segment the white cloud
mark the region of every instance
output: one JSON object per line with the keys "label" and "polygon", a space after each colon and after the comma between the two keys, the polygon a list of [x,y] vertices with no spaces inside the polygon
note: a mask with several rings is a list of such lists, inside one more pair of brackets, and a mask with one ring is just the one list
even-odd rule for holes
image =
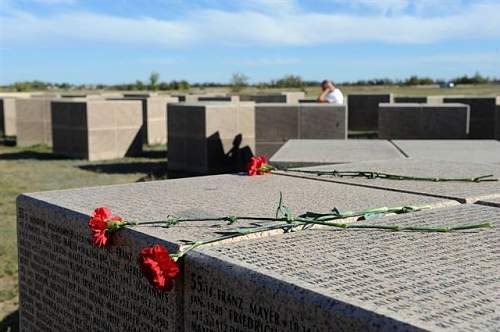
{"label": "white cloud", "polygon": [[[216,10],[194,10],[181,19],[167,20],[148,17],[123,17],[87,12],[68,12],[47,16],[35,15],[27,12],[11,10],[0,17],[0,44],[4,47],[14,45],[58,45],[71,46],[82,42],[144,46],[176,47],[191,46],[211,47],[232,45],[243,46],[265,45],[270,46],[294,46],[332,44],[346,42],[372,42],[421,44],[450,40],[500,38],[500,21],[497,16],[500,11],[500,3],[477,3],[460,12],[440,17],[413,16],[402,14],[392,16],[382,15],[360,16],[349,14],[338,14],[318,13],[301,11],[291,2],[286,2],[292,4],[277,15],[270,12],[247,9],[235,12]],[[407,0],[386,0],[386,5],[399,7],[394,3],[403,3]]]}

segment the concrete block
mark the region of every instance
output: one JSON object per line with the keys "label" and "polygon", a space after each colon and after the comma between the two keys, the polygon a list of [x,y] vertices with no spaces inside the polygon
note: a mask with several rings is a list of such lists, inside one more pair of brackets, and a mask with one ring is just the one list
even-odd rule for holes
{"label": "concrete block", "polygon": [[65,101],[58,100],[53,102],[52,106],[53,132],[53,150],[55,154],[90,160],[100,160],[120,158],[127,156],[139,155],[142,151],[142,126],[143,122],[142,115],[142,101],[79,100]]}
{"label": "concrete block", "polygon": [[[185,328],[192,331],[212,330],[214,326],[227,331],[490,331],[498,329],[498,312],[500,304],[497,294],[500,284],[498,278],[500,255],[497,245],[500,240],[500,227],[475,231],[464,231],[460,233],[431,233],[316,229],[291,233],[278,237],[259,238],[231,244],[196,249],[185,261]],[[426,211],[377,220],[372,223],[411,226],[465,225],[500,219],[500,209],[475,205],[463,206]]]}
{"label": "concrete block", "polygon": [[361,139],[349,140],[304,140],[290,140],[270,158],[270,164],[283,168],[312,166],[313,165],[347,163],[371,160],[400,159],[405,156],[392,144],[388,141],[382,140],[365,140]]}
{"label": "concrete block", "polygon": [[179,102],[177,97],[162,96],[154,95],[150,96],[142,95],[127,95],[123,98],[109,98],[109,100],[138,100],[142,102],[143,112],[143,144],[149,145],[166,144],[167,142],[167,105],[170,103],[175,103]]}
{"label": "concrete block", "polygon": [[17,137],[16,141],[18,146],[29,146],[41,144],[45,145],[52,146],[52,133],[51,110],[51,98],[32,98],[28,99],[20,99],[16,100],[16,131]]}
{"label": "concrete block", "polygon": [[255,111],[253,103],[181,103],[168,105],[168,169],[206,174],[240,170],[244,170],[248,159],[255,151]]}
{"label": "concrete block", "polygon": [[238,102],[240,101],[239,96],[199,96],[197,101],[202,102],[211,102],[209,101],[216,102],[225,102],[223,101],[230,102]]}
{"label": "concrete block", "polygon": [[16,136],[16,98],[10,97],[4,97],[0,99],[0,136]]}
{"label": "concrete block", "polygon": [[347,98],[347,102],[349,122],[349,130],[354,131],[374,131],[378,130],[378,121],[379,117],[378,112],[380,103],[392,103],[393,99],[392,94],[348,94]]}
{"label": "concrete block", "polygon": [[299,137],[302,139],[347,139],[348,125],[348,119],[346,105],[316,104],[299,105]]}
{"label": "concrete block", "polygon": [[496,97],[446,97],[442,100],[446,103],[460,103],[470,105],[470,131],[469,138],[480,139],[490,139],[495,138],[495,109]]}
{"label": "concrete block", "polygon": [[398,147],[405,155],[411,158],[424,159],[458,161],[458,162],[465,161],[477,163],[489,163],[500,164],[500,142],[496,140],[393,140],[392,143]]}
{"label": "concrete block", "polygon": [[279,142],[283,143],[290,139],[299,138],[299,105],[277,104],[257,104],[255,107],[255,134],[257,142],[271,142],[275,143]]}
{"label": "concrete block", "polygon": [[[192,299],[185,297],[184,277],[189,277],[183,269],[176,282],[174,291],[166,293],[158,292],[148,284],[137,266],[137,254],[141,248],[158,242],[174,252],[186,241],[209,239],[220,236],[219,232],[250,225],[243,221],[232,224],[211,221],[180,224],[168,229],[151,226],[142,226],[117,232],[113,239],[113,245],[108,249],[98,249],[90,246],[87,222],[93,209],[104,205],[126,220],[149,221],[164,220],[168,214],[180,217],[218,217],[238,214],[263,217],[274,216],[280,191],[284,192],[287,205],[296,215],[308,210],[329,211],[334,205],[343,210],[355,210],[388,205],[432,205],[436,207],[457,205],[454,201],[330,183],[318,183],[307,180],[272,175],[259,177],[251,177],[236,175],[215,176],[46,192],[21,195],[17,200],[17,223],[19,254],[20,331],[44,330],[129,331],[144,329],[151,331],[183,331],[183,305]],[[255,236],[281,235],[280,231],[260,234]],[[233,239],[232,244],[249,238]]]}
{"label": "concrete block", "polygon": [[[311,175],[300,173],[287,172],[286,175],[300,176],[313,180],[330,181],[338,183],[343,183],[402,192],[419,194],[427,196],[449,198],[464,203],[472,203],[481,200],[500,197],[500,182],[482,182],[478,183],[468,182],[443,182],[377,179],[322,176]],[[358,162],[346,164],[328,165],[308,167],[302,169],[331,171],[335,170],[342,171],[365,171],[382,172],[392,174],[422,177],[469,178],[492,174],[494,178],[500,179],[500,165],[479,163],[417,159],[406,158],[383,161],[374,161]]]}
{"label": "concrete block", "polygon": [[468,137],[469,129],[469,106],[461,104],[379,104],[379,138],[386,139],[462,139]]}

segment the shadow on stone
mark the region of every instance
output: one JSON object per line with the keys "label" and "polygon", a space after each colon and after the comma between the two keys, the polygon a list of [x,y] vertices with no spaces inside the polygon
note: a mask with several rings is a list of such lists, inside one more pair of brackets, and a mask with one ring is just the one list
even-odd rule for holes
{"label": "shadow on stone", "polygon": [[164,148],[164,150],[150,150],[146,147],[147,148],[143,148],[142,157],[152,159],[161,159],[165,160],[167,156],[167,152]]}
{"label": "shadow on stone", "polygon": [[9,146],[15,146],[16,144],[16,138],[14,137],[0,137],[0,145]]}
{"label": "shadow on stone", "polygon": [[19,330],[19,310],[16,310],[8,315],[1,321],[0,322],[0,332],[18,332]]}

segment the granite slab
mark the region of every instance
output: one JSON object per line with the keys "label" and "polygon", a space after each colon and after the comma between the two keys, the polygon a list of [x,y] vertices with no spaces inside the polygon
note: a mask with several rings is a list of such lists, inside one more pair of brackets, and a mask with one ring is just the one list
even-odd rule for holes
{"label": "granite slab", "polygon": [[451,233],[399,232],[386,231],[314,229],[273,238],[262,238],[229,245],[200,248],[185,258],[185,328],[192,331],[216,330],[221,331],[471,331],[499,331],[500,325],[500,253],[497,246],[500,241],[500,209],[476,205],[462,205],[453,208],[424,211],[376,221],[372,223],[411,226],[463,225],[493,221],[494,228]]}
{"label": "granite slab", "polygon": [[[441,197],[469,203],[494,197],[500,197],[500,181],[475,183],[471,182],[443,182],[376,179],[322,176],[299,173],[278,171],[275,174],[304,177],[318,181],[327,181],[352,184],[352,185],[425,195],[435,197]],[[407,158],[385,161],[370,161],[336,165],[326,165],[302,168],[300,169],[330,171],[334,170],[365,171],[376,171],[400,175],[434,177],[450,177],[459,178],[464,177],[468,178],[492,174],[495,178],[500,179],[500,165],[462,162],[416,159]]]}
{"label": "granite slab", "polygon": [[491,163],[500,164],[500,142],[496,140],[392,140],[393,144],[403,151],[404,154],[411,158],[424,159],[474,162],[481,163]]}
{"label": "granite slab", "polygon": [[279,150],[271,157],[270,162],[275,166],[288,168],[291,167],[301,167],[324,164],[337,164],[361,161],[372,160],[396,159],[405,157],[395,146],[388,141],[382,140],[354,139],[356,140],[290,140]]}

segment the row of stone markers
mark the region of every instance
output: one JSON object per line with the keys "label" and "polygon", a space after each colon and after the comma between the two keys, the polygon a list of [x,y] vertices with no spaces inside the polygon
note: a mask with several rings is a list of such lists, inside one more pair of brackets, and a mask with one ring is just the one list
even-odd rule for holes
{"label": "row of stone markers", "polygon": [[[500,182],[443,182],[333,177],[302,173],[301,170],[368,170],[408,175],[459,178],[486,175],[500,178],[500,165],[425,161],[402,159],[397,161],[329,165],[252,177],[235,174],[25,194],[17,198],[17,221],[19,256],[20,326],[21,331],[51,330],[116,331],[330,331],[338,330],[399,331],[441,330],[446,331],[497,331],[500,327],[500,301],[498,297],[500,268]],[[338,213],[346,216],[361,215],[338,221],[342,227],[294,227],[294,233],[278,228],[249,233],[276,217],[277,206],[291,224],[303,213]],[[108,206],[107,217],[118,223],[129,221],[131,225],[107,235],[106,247],[93,247],[88,222],[95,208]],[[171,265],[171,276],[162,267],[161,244],[171,253],[220,237],[227,239],[195,248]],[[400,207],[398,216],[379,213],[352,213],[380,207]],[[444,232],[394,231],[395,227],[433,229],[438,226]],[[445,226],[460,227],[476,224],[490,227],[447,232]],[[362,226],[391,227],[392,231],[358,228]],[[134,226],[135,222],[151,222],[147,225]],[[253,216],[255,220],[248,220],[236,216]]]}
{"label": "row of stone markers", "polygon": [[448,139],[466,138],[483,139],[500,139],[500,113],[500,104],[497,97],[436,96],[424,97],[395,97],[391,94],[348,94],[349,126],[349,131],[374,131],[379,133],[378,138],[403,139],[431,139],[435,138]]}

